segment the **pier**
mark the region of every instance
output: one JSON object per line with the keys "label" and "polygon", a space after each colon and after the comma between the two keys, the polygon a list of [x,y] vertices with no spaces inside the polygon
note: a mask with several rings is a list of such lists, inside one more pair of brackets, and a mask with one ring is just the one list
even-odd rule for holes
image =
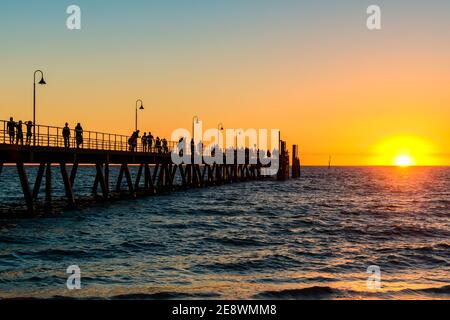
{"label": "pier", "polygon": [[[175,191],[180,189],[199,188],[256,180],[278,179],[285,180],[291,178],[289,155],[286,142],[279,139],[279,169],[274,175],[268,177],[260,173],[265,168],[258,156],[255,162],[246,151],[245,163],[238,163],[235,149],[234,163],[225,162],[209,164],[202,158],[201,163],[192,163],[173,164],[170,153],[177,147],[177,142],[168,142],[165,151],[154,146],[146,150],[142,144],[138,143],[135,150],[131,151],[128,142],[129,136],[101,132],[83,131],[83,144],[77,149],[75,136],[71,134],[69,147],[65,146],[61,127],[36,125],[34,129],[35,133],[28,145],[24,136],[24,143],[10,143],[6,121],[0,120],[0,185],[7,182],[1,180],[1,173],[5,164],[16,166],[28,215],[36,216],[36,206],[41,187],[45,188],[45,207],[51,207],[52,199],[52,176],[57,168],[63,183],[68,207],[75,207],[77,202],[73,187],[76,182],[79,165],[91,165],[95,167],[95,177],[92,177],[92,194],[99,194],[105,200],[117,194],[126,194],[131,199],[140,196],[150,196],[158,193]],[[300,175],[300,163],[298,159],[298,147],[293,145],[292,176],[297,179]],[[34,181],[30,181],[27,174],[27,167],[30,163],[38,165],[38,171]],[[110,180],[110,169],[112,165],[121,167],[116,181]],[[137,173],[133,178],[129,166],[138,166]],[[122,189],[122,181],[125,181],[126,188]]]}

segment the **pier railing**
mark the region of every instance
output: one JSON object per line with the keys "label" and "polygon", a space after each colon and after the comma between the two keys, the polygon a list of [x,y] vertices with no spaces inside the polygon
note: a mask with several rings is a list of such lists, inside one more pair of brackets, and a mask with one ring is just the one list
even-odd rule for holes
{"label": "pier railing", "polygon": [[[27,125],[23,122],[21,130],[18,130],[18,122],[15,123],[14,134],[14,138],[12,143],[7,124],[10,121],[0,120],[0,144],[14,144],[26,146],[52,147],[61,148],[66,148],[63,133],[63,127],[59,127],[43,125],[36,125],[34,129],[35,136],[27,134]],[[83,142],[79,145],[79,149],[85,149],[111,151],[131,151],[131,145],[128,143],[130,136],[100,132],[83,130]],[[137,144],[133,151],[138,152],[171,152],[176,146],[176,142],[168,141],[166,149],[161,140],[161,148],[156,147],[155,142],[156,136],[153,140],[152,147],[145,150],[140,137],[137,140]],[[77,149],[77,142],[74,128],[70,128],[69,148],[73,149]],[[17,136],[19,131],[22,131],[22,138]],[[31,133],[34,133],[32,128]]]}

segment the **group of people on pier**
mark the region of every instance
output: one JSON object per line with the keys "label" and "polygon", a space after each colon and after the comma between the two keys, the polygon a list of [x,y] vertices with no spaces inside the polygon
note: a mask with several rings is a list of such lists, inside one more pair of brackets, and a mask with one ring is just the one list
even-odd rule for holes
{"label": "group of people on pier", "polygon": [[24,136],[23,125],[27,126],[26,127],[26,138],[25,142],[26,146],[31,144],[31,139],[33,134],[32,130],[33,126],[33,122],[31,121],[26,121],[24,124],[22,120],[15,122],[12,116],[9,121],[7,123],[7,130],[10,144],[19,144],[24,145]]}
{"label": "group of people on pier", "polygon": [[[151,132],[145,132],[141,137],[139,130],[132,132],[132,135],[128,138],[129,151],[134,152],[140,151],[141,152],[169,153],[169,142],[164,138],[160,139],[157,135],[156,140]],[[21,121],[15,122],[12,116],[6,125],[6,130],[8,134],[10,144],[31,145],[33,136],[33,129],[34,125],[32,121]],[[76,148],[80,148],[83,144],[83,129],[80,123],[75,126],[74,131],[75,139],[72,141],[72,130],[67,122],[66,123],[61,132],[65,148],[71,148],[73,143]],[[140,140],[142,147],[138,149],[138,141]],[[24,125],[26,126],[24,135]],[[39,144],[39,139],[37,143]]]}
{"label": "group of people on pier", "polygon": [[[6,130],[8,134],[9,138],[9,143],[12,144],[28,145],[29,147],[32,143],[33,133],[33,127],[34,125],[32,121],[27,121],[25,122],[21,121],[15,122],[12,116],[6,125]],[[74,129],[75,133],[75,144],[77,148],[80,148],[83,143],[83,128],[79,122]],[[63,128],[62,133],[65,148],[71,148],[71,130],[68,125],[68,123],[65,123],[65,127]],[[23,126],[26,125],[26,134],[24,134]],[[25,143],[24,141],[24,137],[25,135]]]}
{"label": "group of people on pier", "polygon": [[132,152],[138,151],[138,143],[139,137],[141,140],[142,148],[141,152],[147,152],[168,153],[169,151],[168,142],[165,138],[161,139],[157,136],[155,140],[151,132],[145,133],[141,136],[139,130],[133,132],[129,139],[128,138],[129,150]]}
{"label": "group of people on pier", "polygon": [[[83,143],[83,129],[80,123],[77,123],[77,124],[74,130],[75,132],[75,143],[77,148],[80,148]],[[69,127],[67,121],[62,131],[62,135],[64,140],[64,146],[65,148],[69,148],[71,147],[70,142],[71,134],[71,130]]]}

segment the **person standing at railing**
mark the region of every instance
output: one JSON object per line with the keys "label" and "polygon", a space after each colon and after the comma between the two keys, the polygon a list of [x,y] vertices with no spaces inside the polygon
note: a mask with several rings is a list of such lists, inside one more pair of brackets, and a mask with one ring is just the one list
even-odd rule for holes
{"label": "person standing at railing", "polygon": [[159,137],[157,137],[155,143],[155,147],[158,153],[161,153],[161,141]]}
{"label": "person standing at railing", "polygon": [[67,122],[66,121],[65,126],[62,131],[62,133],[64,141],[64,147],[66,148],[70,148],[70,138],[71,134],[70,129]]}
{"label": "person standing at railing", "polygon": [[166,139],[164,137],[162,140],[163,151],[164,153],[168,153],[168,143]]}
{"label": "person standing at railing", "polygon": [[10,121],[7,122],[7,129],[9,137],[10,144],[14,144],[15,138],[15,134],[16,124],[13,119],[13,117],[10,117]]}
{"label": "person standing at railing", "polygon": [[17,129],[16,136],[16,144],[19,144],[19,141],[22,146],[23,144],[23,129],[22,124],[24,123],[20,120],[17,124],[17,126],[16,131]]}
{"label": "person standing at railing", "polygon": [[76,144],[77,148],[81,148],[80,147],[83,143],[83,128],[82,128],[80,123],[79,122],[75,128],[75,130]]}
{"label": "person standing at railing", "polygon": [[179,154],[180,157],[183,157],[184,147],[184,139],[185,138],[181,137],[178,142],[178,146]]}
{"label": "person standing at railing", "polygon": [[136,151],[139,135],[139,130],[138,130],[134,132],[133,133],[129,139],[128,138],[128,143],[130,147],[130,151],[132,152]]}
{"label": "person standing at railing", "polygon": [[26,124],[27,133],[26,134],[26,144],[29,145],[31,144],[32,133],[33,123],[32,121],[28,121],[24,124]]}
{"label": "person standing at railing", "polygon": [[147,135],[145,131],[144,134],[141,139],[141,141],[143,148],[143,152],[147,152]]}
{"label": "person standing at railing", "polygon": [[154,137],[153,136],[150,131],[147,137],[148,149],[149,152],[153,151],[152,150]]}

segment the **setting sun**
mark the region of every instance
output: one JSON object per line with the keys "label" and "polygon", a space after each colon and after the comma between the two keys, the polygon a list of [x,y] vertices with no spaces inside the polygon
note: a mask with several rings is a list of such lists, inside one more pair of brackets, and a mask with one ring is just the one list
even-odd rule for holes
{"label": "setting sun", "polygon": [[421,138],[412,136],[395,136],[393,137],[388,137],[376,144],[373,150],[373,157],[371,163],[373,165],[391,165],[403,167],[412,166],[434,165],[438,163],[438,160],[435,155],[435,149],[432,143]]}
{"label": "setting sun", "polygon": [[396,166],[405,167],[407,167],[413,165],[413,159],[408,155],[400,155],[396,157],[394,162]]}

